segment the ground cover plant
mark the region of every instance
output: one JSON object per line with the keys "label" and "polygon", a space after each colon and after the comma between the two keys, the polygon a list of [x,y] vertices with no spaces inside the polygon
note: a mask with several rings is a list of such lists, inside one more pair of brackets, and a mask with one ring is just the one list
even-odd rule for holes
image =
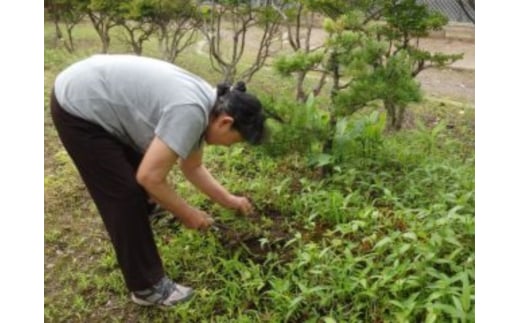
{"label": "ground cover plant", "polygon": [[[386,133],[385,109],[375,104],[348,118],[337,120],[332,151],[322,154],[321,142],[328,119],[323,107],[330,103],[324,98],[310,98],[304,103],[293,102],[293,86],[270,69],[260,70],[247,88],[260,94],[274,118],[269,120],[272,129],[271,143],[259,148],[239,146],[228,149],[209,147],[205,154],[206,165],[230,190],[247,195],[255,204],[255,212],[250,218],[234,214],[211,203],[173,171],[172,180],[180,194],[215,217],[218,225],[204,233],[187,230],[170,216],[164,215],[152,221],[156,239],[169,277],[197,289],[193,299],[168,311],[140,307],[130,302],[109,241],[96,210],[70,160],[60,143],[50,120],[48,99],[54,78],[63,67],[100,50],[98,35],[87,23],[79,23],[74,30],[74,53],[53,42],[53,22],[45,25],[45,199],[45,321],[52,322],[467,322],[474,321],[475,291],[474,111],[468,103],[454,105],[438,101],[422,101],[409,107],[401,132]],[[220,78],[208,68],[209,58],[197,54],[194,46],[177,56],[176,63],[214,82]],[[120,36],[125,32],[114,27],[110,53],[132,52]],[[143,55],[160,57],[161,53],[153,42],[144,43]],[[332,171],[325,177],[319,170],[327,165]]]}

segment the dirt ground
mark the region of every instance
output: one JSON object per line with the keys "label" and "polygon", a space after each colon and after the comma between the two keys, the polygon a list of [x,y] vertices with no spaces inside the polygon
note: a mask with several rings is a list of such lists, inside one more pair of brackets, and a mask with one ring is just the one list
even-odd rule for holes
{"label": "dirt ground", "polygon": [[450,39],[422,39],[419,46],[434,52],[440,52],[452,54],[463,53],[464,55],[463,59],[456,62],[450,67],[445,69],[428,69],[422,72],[417,76],[422,85],[425,92],[434,97],[446,97],[458,101],[463,101],[474,105],[475,101],[475,46],[474,41]]}
{"label": "dirt ground", "polygon": [[475,74],[474,70],[467,70],[449,69],[442,69],[444,70],[432,69],[426,70],[420,73],[417,77],[427,95],[440,98],[448,98],[455,101],[460,101],[474,105],[475,103]]}

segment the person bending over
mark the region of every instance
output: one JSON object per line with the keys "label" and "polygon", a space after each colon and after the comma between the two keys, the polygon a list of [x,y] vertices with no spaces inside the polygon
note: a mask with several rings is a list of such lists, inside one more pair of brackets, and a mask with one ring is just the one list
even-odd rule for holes
{"label": "person bending over", "polygon": [[189,229],[205,229],[212,225],[213,219],[205,212],[189,204],[173,190],[166,177],[174,165],[178,164],[185,177],[198,189],[220,205],[247,214],[252,211],[252,203],[245,197],[233,195],[214,178],[202,163],[204,144],[229,146],[244,140],[254,145],[260,144],[265,136],[265,118],[261,102],[254,95],[247,93],[243,81],[232,87],[221,83],[215,88],[198,76],[170,63],[153,58],[130,55],[93,55],[66,68],[56,78],[51,96],[51,115],[60,139],[86,186],[100,214],[111,241],[127,287],[134,302],[141,305],[169,306],[188,299],[193,293],[193,289],[176,283],[166,276],[154,239],[148,216],[156,203],[176,216]]}

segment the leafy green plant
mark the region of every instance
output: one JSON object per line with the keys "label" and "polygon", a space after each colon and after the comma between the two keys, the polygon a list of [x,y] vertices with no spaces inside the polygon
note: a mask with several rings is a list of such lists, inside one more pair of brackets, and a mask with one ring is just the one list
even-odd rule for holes
{"label": "leafy green plant", "polygon": [[[346,2],[331,0],[297,1],[299,8],[322,13],[325,17],[322,28],[328,33],[323,47],[316,51],[297,49],[296,53],[281,57],[276,61],[275,66],[279,72],[286,76],[292,74],[297,75],[297,98],[305,97],[302,88],[302,80],[310,71],[318,70],[324,73],[321,83],[328,77],[332,82],[330,98],[333,105],[330,109],[329,127],[331,136],[338,120],[359,110],[376,100],[382,100],[387,113],[387,130],[401,130],[405,110],[409,103],[418,102],[421,97],[418,83],[414,78],[423,70],[432,67],[444,67],[463,57],[460,55],[452,55],[440,53],[431,53],[418,46],[419,38],[427,36],[429,32],[442,28],[447,22],[447,18],[436,12],[429,11],[426,6],[413,0],[397,1],[378,0],[374,1],[352,1]],[[332,137],[324,145],[323,153],[329,153]]]}
{"label": "leafy green plant", "polygon": [[267,98],[264,101],[265,108],[277,117],[270,120],[269,126],[271,133],[269,142],[264,146],[266,151],[273,155],[283,155],[289,153],[305,153],[312,151],[313,147],[323,139],[325,134],[325,127],[327,120],[327,115],[325,111],[320,110],[313,95],[310,95],[307,101],[303,104],[284,97],[276,98]]}

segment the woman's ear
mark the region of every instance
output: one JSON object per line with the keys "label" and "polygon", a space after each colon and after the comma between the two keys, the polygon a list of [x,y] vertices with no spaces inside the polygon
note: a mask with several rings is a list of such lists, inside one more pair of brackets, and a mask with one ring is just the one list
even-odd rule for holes
{"label": "woman's ear", "polygon": [[234,118],[228,115],[224,114],[223,114],[218,117],[218,121],[217,121],[220,126],[225,127],[231,127],[234,121]]}

